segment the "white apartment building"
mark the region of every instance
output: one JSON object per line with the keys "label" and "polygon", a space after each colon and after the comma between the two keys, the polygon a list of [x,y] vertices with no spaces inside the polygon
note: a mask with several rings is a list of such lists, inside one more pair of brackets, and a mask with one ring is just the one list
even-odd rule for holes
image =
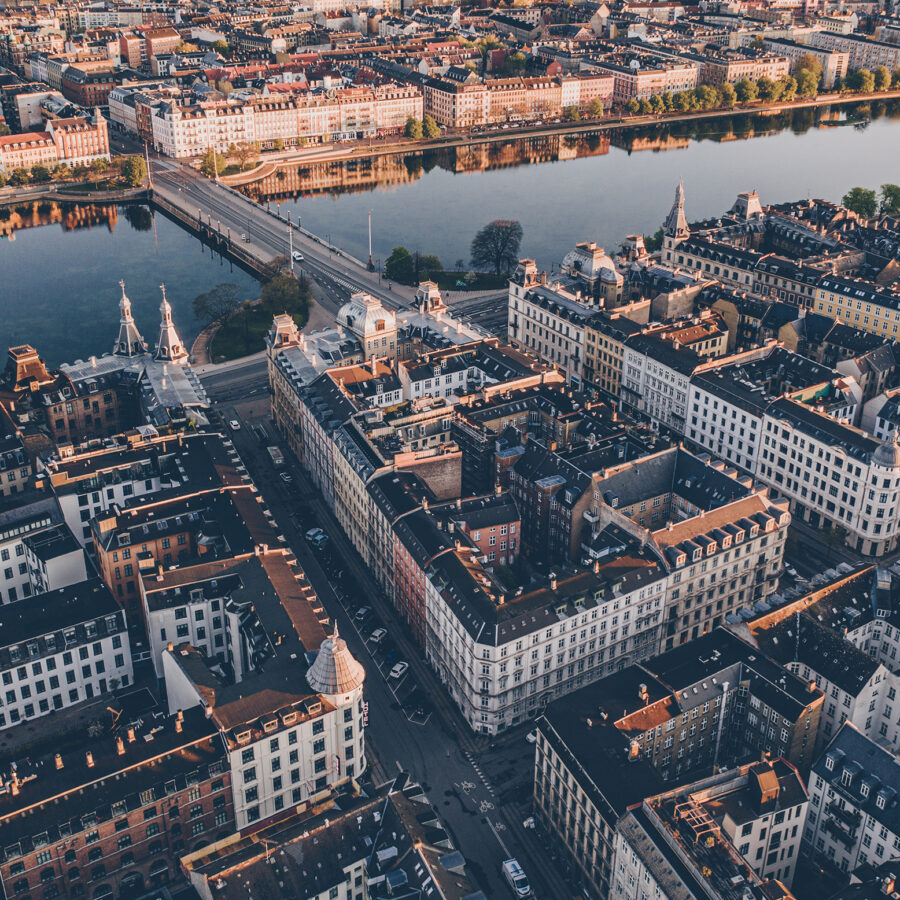
{"label": "white apartment building", "polygon": [[0,604],[11,603],[85,580],[87,576],[84,552],[62,520],[57,503],[51,498],[40,497],[21,506],[0,512]]}
{"label": "white apartment building", "polygon": [[829,415],[851,423],[856,407],[852,379],[848,379],[848,392],[834,383],[841,377],[839,373],[777,345],[773,340],[763,347],[716,360],[698,367],[690,380],[684,435],[689,444],[707,451],[748,473],[755,473],[760,453],[764,415],[768,405],[787,389],[792,396],[827,395]]}
{"label": "white apartment building", "polygon": [[688,404],[688,395],[691,376],[702,360],[698,354],[663,335],[639,334],[626,339],[622,363],[622,376],[620,399],[623,406],[648,418],[654,423],[680,434],[684,433]]}
{"label": "white apartment building", "polygon": [[531,260],[521,260],[509,284],[508,307],[508,339],[513,346],[533,351],[542,359],[558,368],[568,381],[577,387],[581,382],[584,362],[585,322],[597,309],[591,296],[582,296],[580,289],[571,289],[561,283],[547,284],[544,276],[538,277],[536,264]]}
{"label": "white apartment building", "polygon": [[174,101],[165,101],[154,106],[151,111],[152,138],[154,147],[157,151],[172,157],[200,157],[211,149],[224,154],[232,144],[237,145],[257,140],[252,106],[235,101],[224,101],[186,106]]}
{"label": "white apartment building", "polygon": [[595,561],[593,568],[559,580],[554,574],[546,587],[509,598],[492,592],[472,551],[458,550],[437,557],[426,578],[426,656],[474,731],[493,735],[533,717],[552,700],[657,652],[665,602],[666,571],[651,557],[629,559],[631,566],[606,567]]}
{"label": "white apartment building", "polygon": [[124,616],[106,587],[96,578],[37,596],[15,607],[15,614],[5,616],[3,630],[3,645],[0,649],[0,728],[6,728],[111,692],[129,685],[133,679],[132,660]]}
{"label": "white apartment building", "polygon": [[847,71],[851,72],[861,68],[872,70],[883,64],[891,71],[900,65],[900,45],[877,41],[857,33],[843,34],[827,31],[814,31],[805,36],[804,42],[815,48],[835,52],[846,52],[848,56]]}
{"label": "white apartment building", "polygon": [[880,556],[893,550],[900,536],[900,446],[896,434],[882,442],[807,405],[791,399],[781,398],[768,405],[763,420],[762,441],[756,475],[776,493],[789,499],[792,514],[815,528],[837,527],[843,529],[849,546],[866,555]]}
{"label": "white apartment building", "polygon": [[896,817],[897,796],[900,791],[900,761],[894,753],[884,749],[849,722],[844,724],[811,770],[808,785],[810,802],[804,836],[804,849],[814,860],[822,859],[848,873],[866,863],[875,865],[900,853],[900,831]]}

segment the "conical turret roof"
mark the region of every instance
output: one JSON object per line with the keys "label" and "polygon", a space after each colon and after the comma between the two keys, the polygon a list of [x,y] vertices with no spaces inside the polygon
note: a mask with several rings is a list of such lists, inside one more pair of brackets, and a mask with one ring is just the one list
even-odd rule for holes
{"label": "conical turret roof", "polygon": [[897,429],[892,429],[890,433],[882,443],[874,452],[872,456],[872,463],[885,468],[900,469],[900,439]]}
{"label": "conical turret roof", "polygon": [[306,675],[309,686],[318,693],[327,694],[344,694],[349,693],[362,685],[365,679],[365,669],[352,655],[344,640],[339,635],[336,624],[333,636],[326,638],[321,645],[315,660]]}

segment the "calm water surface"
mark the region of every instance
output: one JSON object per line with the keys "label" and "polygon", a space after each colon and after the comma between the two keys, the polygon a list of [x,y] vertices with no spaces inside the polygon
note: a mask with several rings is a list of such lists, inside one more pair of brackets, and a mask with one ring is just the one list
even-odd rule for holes
{"label": "calm water surface", "polygon": [[82,207],[39,202],[0,213],[0,354],[9,346],[25,342],[33,344],[51,366],[109,352],[118,334],[120,279],[124,279],[135,320],[145,340],[155,343],[159,326],[160,283],[165,283],[176,326],[188,347],[203,325],[193,318],[192,299],[222,281],[236,283],[247,298],[259,297],[255,278],[211,253],[208,248],[167,218],[140,205]]}
{"label": "calm water surface", "polygon": [[[562,138],[546,137],[394,157],[293,167],[252,187],[253,195],[302,217],[302,224],[363,259],[367,254],[367,213],[373,211],[374,256],[383,260],[397,244],[439,255],[447,267],[465,259],[475,230],[494,218],[517,218],[525,228],[521,251],[549,269],[578,241],[591,240],[613,249],[627,233],[654,233],[667,212],[679,177],[684,178],[689,219],[698,219],[723,213],[739,191],[756,188],[765,204],[813,196],[838,201],[850,186],[900,182],[900,102],[863,107],[802,111],[787,115],[735,117],[661,128]],[[248,298],[258,294],[254,278],[210,253],[199,241],[159,214],[152,220],[145,207],[41,208],[34,205],[11,214],[0,212],[0,346],[33,342],[51,364],[108,351],[117,333],[119,280],[124,277],[139,328],[152,343],[158,327],[159,283],[164,281],[182,337],[189,343],[200,329],[191,312],[193,297],[224,281],[236,282]]]}
{"label": "calm water surface", "polygon": [[[718,215],[728,209],[739,191],[757,188],[764,204],[813,196],[836,201],[853,185],[876,187],[886,182],[900,183],[900,102],[865,107],[797,111],[790,115],[733,117],[641,131],[602,133],[572,149],[555,137],[515,143],[526,148],[519,154],[505,152],[514,143],[490,145],[494,151],[443,151],[400,158],[402,165],[380,174],[389,186],[370,191],[364,173],[346,172],[347,164],[332,166],[336,187],[330,189],[315,169],[299,176],[300,197],[293,196],[297,173],[291,171],[279,183],[273,176],[256,195],[302,216],[302,225],[320,234],[330,233],[334,242],[362,259],[367,255],[367,213],[372,210],[375,257],[385,258],[397,244],[439,255],[446,267],[468,258],[471,239],[479,227],[496,218],[518,219],[524,228],[521,252],[549,269],[578,241],[593,240],[608,248],[616,248],[627,233],[653,233],[670,207],[679,176],[684,178],[688,220]],[[523,162],[546,160],[517,167],[516,156]]]}

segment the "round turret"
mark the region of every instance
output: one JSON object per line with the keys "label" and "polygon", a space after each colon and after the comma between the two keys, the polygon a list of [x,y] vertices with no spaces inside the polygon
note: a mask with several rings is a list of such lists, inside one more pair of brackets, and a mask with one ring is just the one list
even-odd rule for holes
{"label": "round turret", "polygon": [[351,653],[345,642],[339,635],[336,625],[334,634],[322,642],[315,660],[305,676],[311,689],[318,693],[337,696],[350,694],[362,686],[365,679],[365,670]]}

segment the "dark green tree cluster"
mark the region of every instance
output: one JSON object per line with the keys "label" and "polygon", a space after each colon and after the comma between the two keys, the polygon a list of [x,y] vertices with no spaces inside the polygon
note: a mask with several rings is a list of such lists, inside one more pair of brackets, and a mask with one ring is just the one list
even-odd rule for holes
{"label": "dark green tree cluster", "polygon": [[412,116],[408,116],[403,134],[408,138],[418,140],[423,138],[428,139],[434,139],[440,136],[441,132],[440,127],[434,118],[427,113],[421,121]]}
{"label": "dark green tree cluster", "polygon": [[859,187],[852,187],[843,197],[841,203],[845,207],[863,218],[872,218],[878,215],[900,215],[900,185],[892,184],[882,184],[880,192],[880,199],[876,190]]}
{"label": "dark green tree cluster", "polygon": [[869,93],[885,91],[900,88],[900,66],[891,72],[882,64],[873,71],[865,68],[859,69],[849,74],[844,81],[842,88],[843,92],[854,92]]}
{"label": "dark green tree cluster", "polygon": [[444,270],[440,258],[433,254],[422,254],[417,251],[411,253],[405,246],[399,246],[394,248],[384,265],[384,275],[391,280],[402,284],[413,285],[433,277]]}

